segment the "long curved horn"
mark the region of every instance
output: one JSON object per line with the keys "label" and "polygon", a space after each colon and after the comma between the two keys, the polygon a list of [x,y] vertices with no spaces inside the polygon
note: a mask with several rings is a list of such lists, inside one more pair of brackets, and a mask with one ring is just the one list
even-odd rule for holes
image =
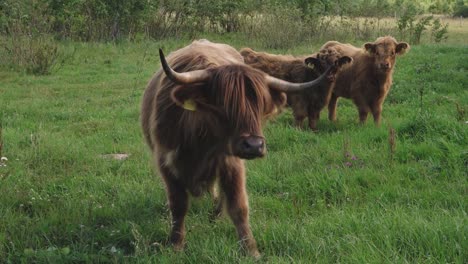
{"label": "long curved horn", "polygon": [[315,87],[321,84],[327,77],[327,76],[332,70],[335,66],[330,66],[324,73],[314,80],[309,82],[301,83],[293,83],[286,81],[267,75],[266,78],[267,83],[270,88],[283,92],[288,93],[293,92],[297,92],[302,91],[306,89]]}
{"label": "long curved horn", "polygon": [[200,83],[204,82],[208,80],[210,76],[209,72],[206,70],[197,70],[188,72],[180,73],[177,72],[172,69],[168,64],[163,53],[162,49],[159,49],[160,60],[164,71],[168,78],[172,81],[179,84],[185,84]]}

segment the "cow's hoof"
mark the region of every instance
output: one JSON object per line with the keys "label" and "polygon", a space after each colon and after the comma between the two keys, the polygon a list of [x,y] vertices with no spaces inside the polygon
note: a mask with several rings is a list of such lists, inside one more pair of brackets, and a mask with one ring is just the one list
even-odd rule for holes
{"label": "cow's hoof", "polygon": [[260,260],[261,259],[261,255],[257,249],[249,251],[249,255],[256,260]]}
{"label": "cow's hoof", "polygon": [[174,251],[179,252],[183,251],[184,250],[184,246],[185,246],[183,242],[179,243],[173,244],[173,247]]}

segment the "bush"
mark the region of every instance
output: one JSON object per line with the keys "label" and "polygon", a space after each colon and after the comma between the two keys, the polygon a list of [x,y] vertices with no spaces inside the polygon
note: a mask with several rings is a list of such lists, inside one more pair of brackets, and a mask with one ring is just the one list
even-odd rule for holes
{"label": "bush", "polygon": [[417,44],[419,44],[420,43],[422,34],[431,23],[431,21],[433,18],[433,16],[426,16],[428,17],[424,17],[420,18],[414,27],[412,35],[412,43]]}
{"label": "bush", "polygon": [[431,36],[434,42],[435,41],[437,43],[442,42],[440,41],[445,40],[449,37],[447,36],[448,30],[448,23],[446,24],[445,25],[440,22],[440,19],[435,19],[433,23],[433,26],[431,32]]}
{"label": "bush", "polygon": [[409,32],[411,36],[411,29],[413,28],[417,13],[416,6],[411,3],[412,4],[409,4],[403,8],[403,12],[399,19],[397,21],[397,25],[399,32],[400,30],[401,39],[404,39],[406,34]]}
{"label": "bush", "polygon": [[244,29],[249,37],[257,39],[264,48],[279,49],[289,48],[299,43],[300,41],[305,39],[306,31],[305,24],[301,19],[301,11],[298,9],[293,7],[287,8],[280,6],[274,6],[267,11],[269,12],[262,13],[252,17],[251,23],[244,23]]}
{"label": "bush", "polygon": [[23,36],[19,35],[13,37],[8,40],[4,41],[1,45],[3,49],[2,56],[2,60],[7,65],[19,71],[24,71],[29,74],[42,75],[50,74],[53,69],[58,65],[59,51],[57,43],[51,36]]}
{"label": "bush", "polygon": [[453,16],[456,17],[468,17],[468,7],[467,5],[463,5],[461,6],[457,6],[453,12]]}
{"label": "bush", "polygon": [[9,19],[2,25],[4,33],[6,37],[1,39],[0,44],[0,55],[3,65],[21,71],[31,74],[42,75],[50,73],[56,65],[59,54],[58,46],[51,32],[53,32],[52,25],[55,21],[54,17],[47,14],[48,6],[45,2],[33,0],[30,4],[20,1],[10,1],[8,0],[0,3],[1,13],[8,15]]}

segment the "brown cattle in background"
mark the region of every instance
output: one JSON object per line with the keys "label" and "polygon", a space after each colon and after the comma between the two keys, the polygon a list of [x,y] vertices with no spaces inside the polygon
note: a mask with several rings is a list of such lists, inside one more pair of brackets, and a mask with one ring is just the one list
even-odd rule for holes
{"label": "brown cattle in background", "polygon": [[262,130],[263,121],[279,107],[285,104],[284,92],[313,88],[326,78],[324,74],[316,80],[308,83],[294,84],[275,78],[244,64],[242,56],[233,48],[227,45],[201,40],[170,54],[167,61],[160,49],[160,57],[163,68],[154,75],[144,93],[141,111],[141,121],[145,138],[153,153],[154,158],[165,184],[172,218],[172,228],[170,240],[176,250],[184,247],[185,229],[184,222],[189,203],[189,195],[199,196],[216,185],[220,191],[218,205],[214,214],[220,213],[223,204],[227,207],[227,211],[235,226],[242,245],[251,256],[258,257],[259,253],[249,225],[249,214],[244,160],[265,156],[266,146]]}
{"label": "brown cattle in background", "polygon": [[393,37],[387,36],[378,38],[375,42],[365,44],[363,48],[358,48],[349,44],[345,44],[335,41],[329,41],[322,46],[322,49],[334,49],[343,55],[352,57],[354,61],[353,65],[344,69],[337,75],[334,89],[328,106],[329,112],[329,120],[336,121],[336,110],[338,98],[341,97],[352,99],[358,109],[360,122],[364,124],[370,111],[372,113],[375,123],[379,126],[381,119],[381,114],[384,101],[391,87],[392,81],[392,77],[397,55],[402,55],[411,48],[407,42],[397,42]]}
{"label": "brown cattle in background", "polygon": [[324,72],[329,66],[334,66],[332,71],[328,75],[326,81],[316,88],[301,92],[287,94],[288,104],[291,106],[296,126],[302,127],[304,119],[308,117],[310,129],[317,131],[317,122],[319,119],[321,110],[328,104],[332,91],[336,73],[345,64],[349,63],[353,60],[347,56],[342,56],[337,52],[332,49],[322,50],[317,53],[310,56],[295,57],[288,55],[278,55],[261,52],[256,52],[249,48],[243,48],[240,52],[244,59],[246,64],[263,71],[272,76],[291,82],[303,82],[312,80]]}

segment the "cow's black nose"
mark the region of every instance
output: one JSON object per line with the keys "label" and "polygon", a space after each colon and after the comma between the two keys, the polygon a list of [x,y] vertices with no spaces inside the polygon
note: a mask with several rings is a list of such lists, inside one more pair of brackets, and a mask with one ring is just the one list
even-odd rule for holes
{"label": "cow's black nose", "polygon": [[239,143],[239,153],[242,158],[251,159],[264,156],[265,152],[265,141],[263,137],[255,136],[250,136],[248,137],[242,138]]}
{"label": "cow's black nose", "polygon": [[390,68],[390,64],[388,63],[382,63],[381,66],[383,69],[389,69]]}
{"label": "cow's black nose", "polygon": [[249,137],[245,139],[244,139],[242,143],[244,149],[242,149],[246,151],[261,150],[264,146],[264,141],[262,138],[258,137]]}

